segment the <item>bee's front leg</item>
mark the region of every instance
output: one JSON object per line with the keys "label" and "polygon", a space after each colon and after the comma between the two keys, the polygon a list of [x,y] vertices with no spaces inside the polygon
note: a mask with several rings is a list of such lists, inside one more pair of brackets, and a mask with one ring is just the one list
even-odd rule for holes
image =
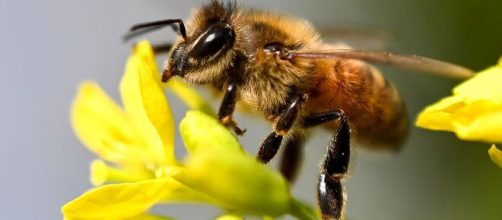
{"label": "bee's front leg", "polygon": [[243,135],[246,131],[246,129],[242,129],[238,127],[236,122],[233,120],[232,115],[235,109],[235,106],[237,101],[237,97],[238,87],[236,83],[229,83],[225,92],[224,97],[219,109],[218,114],[218,118],[223,125],[232,127],[236,134],[239,135]]}
{"label": "bee's front leg", "polygon": [[275,127],[275,131],[269,134],[260,147],[259,151],[257,155],[257,159],[263,163],[268,163],[276,154],[281,144],[283,138],[291,128],[298,117],[297,117],[300,110],[301,104],[306,98],[306,95],[300,95],[293,98],[288,107],[280,116],[277,122]]}

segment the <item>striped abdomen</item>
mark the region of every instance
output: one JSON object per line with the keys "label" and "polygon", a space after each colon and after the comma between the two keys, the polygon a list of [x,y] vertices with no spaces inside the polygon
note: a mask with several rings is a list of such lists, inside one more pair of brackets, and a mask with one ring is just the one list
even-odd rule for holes
{"label": "striped abdomen", "polygon": [[[394,86],[384,78],[377,69],[361,61],[341,59],[339,60],[322,60],[316,61],[315,75],[317,83],[311,91],[308,103],[305,105],[307,113],[313,113],[327,111],[337,109],[342,109],[347,114],[354,136],[361,142],[376,148],[387,148],[396,149],[405,137],[408,131],[408,120],[405,106]],[[326,126],[333,131],[337,123],[331,123]]]}

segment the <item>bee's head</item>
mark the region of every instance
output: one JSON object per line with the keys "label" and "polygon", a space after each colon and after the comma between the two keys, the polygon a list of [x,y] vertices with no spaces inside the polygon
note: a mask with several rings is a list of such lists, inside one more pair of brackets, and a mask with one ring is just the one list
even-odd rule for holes
{"label": "bee's head", "polygon": [[162,77],[162,81],[166,82],[173,76],[181,76],[188,82],[200,84],[214,82],[224,78],[224,70],[231,65],[235,53],[233,49],[237,38],[234,28],[238,26],[233,18],[238,18],[239,11],[234,2],[224,4],[217,0],[213,0],[208,4],[203,6],[197,10],[190,21],[191,31],[187,32],[184,24],[181,19],[170,19],[139,24],[132,27],[129,32],[125,37],[126,40],[148,32],[167,26],[172,26],[181,35],[171,48],[170,53],[165,63]]}
{"label": "bee's head", "polygon": [[216,22],[201,30],[195,31],[196,35],[182,38],[174,45],[165,64],[162,80],[165,82],[175,75],[180,76],[189,82],[201,84],[211,82],[222,76],[221,72],[224,66],[228,64],[232,56],[231,50],[234,44],[236,37],[232,26],[227,23],[221,22]]}

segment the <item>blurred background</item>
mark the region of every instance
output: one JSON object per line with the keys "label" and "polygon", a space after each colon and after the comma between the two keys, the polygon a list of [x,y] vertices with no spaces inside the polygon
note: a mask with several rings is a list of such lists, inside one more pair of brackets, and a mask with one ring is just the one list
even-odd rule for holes
{"label": "blurred background", "polygon": [[[85,79],[92,79],[100,83],[108,93],[118,101],[118,85],[131,45],[122,43],[121,37],[130,26],[139,22],[170,18],[189,18],[190,10],[206,1],[124,1],[114,0],[92,1],[68,1],[60,0],[32,1],[24,0],[12,1],[0,0],[0,43],[3,49],[0,53],[1,76],[0,97],[3,104],[0,109],[0,219],[61,219],[60,207],[91,187],[88,178],[88,165],[95,156],[88,152],[75,137],[69,123],[69,108],[78,84]],[[502,219],[502,170],[491,162],[487,154],[489,144],[460,142],[453,134],[434,132],[413,128],[407,143],[398,155],[390,155],[367,152],[360,148],[347,184],[348,196],[347,217],[352,220],[377,219]],[[403,1],[395,0],[309,1],[251,0],[240,3],[249,6],[281,11],[305,18],[317,25],[381,30],[389,34],[388,51],[422,55],[458,63],[476,70],[495,64],[502,53],[502,1],[446,0]],[[449,94],[458,81],[383,68],[386,74],[398,87],[407,103],[412,121],[423,107]],[[308,143],[301,174],[293,188],[294,195],[310,203],[315,204],[315,187],[318,171],[318,164],[330,136],[327,132],[318,131]],[[272,130],[268,124],[245,115],[237,115],[237,121],[249,131],[240,139],[250,153],[255,154],[262,139]],[[155,211],[182,219],[211,219],[219,212],[214,208],[202,206],[173,205],[156,207]],[[157,41],[173,39],[174,33],[168,29],[145,37]],[[170,95],[177,121],[184,115],[185,106]],[[179,137],[177,147],[183,149]]]}

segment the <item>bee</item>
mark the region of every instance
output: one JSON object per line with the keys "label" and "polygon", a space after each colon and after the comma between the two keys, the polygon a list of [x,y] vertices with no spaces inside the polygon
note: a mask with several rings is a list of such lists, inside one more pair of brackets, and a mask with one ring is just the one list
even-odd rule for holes
{"label": "bee", "polygon": [[181,19],[171,19],[134,25],[126,36],[128,39],[155,29],[171,25],[179,34],[175,42],[163,48],[169,51],[161,81],[166,82],[172,77],[177,76],[192,84],[208,85],[224,92],[223,99],[218,112],[219,121],[240,135],[246,131],[238,127],[232,116],[237,102],[243,102],[271,122],[273,130],[262,143],[257,154],[257,159],[266,164],[274,157],[281,145],[285,148],[281,164],[281,172],[290,182],[294,179],[301,156],[301,148],[312,127],[321,126],[333,133],[321,165],[317,188],[318,202],[323,219],[341,219],[346,201],[342,184],[349,166],[351,137],[357,137],[358,141],[377,149],[398,150],[409,129],[406,108],[396,89],[377,69],[368,63],[384,64],[435,73],[440,75],[465,79],[473,74],[471,70],[448,63],[418,56],[397,55],[379,52],[357,51],[343,45],[323,43],[319,33],[308,21],[278,13],[240,7],[233,2],[225,3],[213,0],[195,10],[187,24],[188,30]]}

